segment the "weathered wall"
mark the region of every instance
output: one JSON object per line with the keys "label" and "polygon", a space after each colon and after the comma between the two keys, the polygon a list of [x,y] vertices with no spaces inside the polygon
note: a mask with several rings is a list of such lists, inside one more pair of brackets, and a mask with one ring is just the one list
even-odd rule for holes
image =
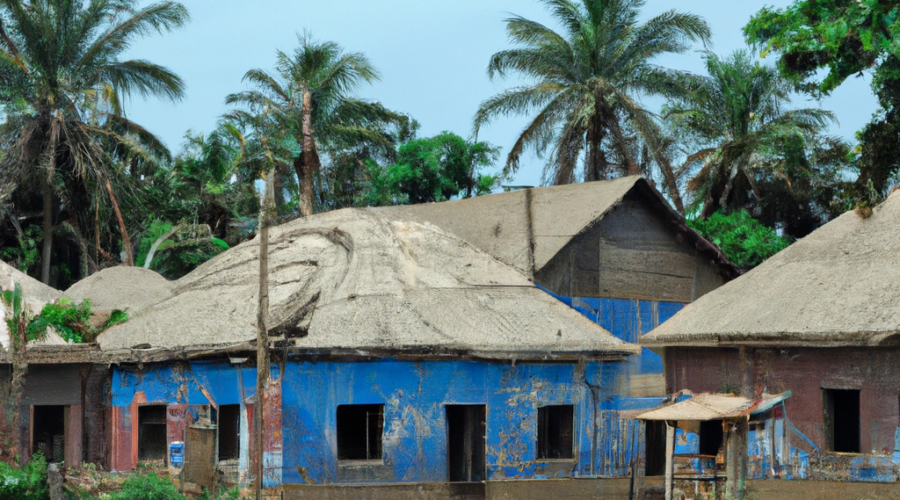
{"label": "weathered wall", "polygon": [[617,298],[689,303],[726,282],[714,264],[703,257],[687,240],[686,234],[679,232],[670,224],[637,192],[632,192],[597,223],[577,236],[542,268],[535,272],[535,281],[556,293],[565,296]]}
{"label": "weathered wall", "polygon": [[[143,405],[167,404],[167,445],[174,441],[185,441],[188,427],[219,405],[237,404],[241,406],[241,442],[239,464],[241,482],[248,482],[250,467],[249,450],[255,445],[255,441],[248,431],[251,425],[255,403],[256,371],[251,368],[244,368],[224,362],[194,362],[150,365],[142,367],[120,367],[113,370],[111,389],[111,469],[116,470],[131,470],[136,466],[138,458],[139,407]],[[264,449],[267,486],[280,484],[281,458],[280,386],[277,367],[273,367],[271,387],[267,392],[266,408],[267,438]]]}
{"label": "weathered wall", "polygon": [[[810,478],[884,481],[897,475],[890,471],[900,415],[900,349],[891,347],[873,348],[759,348],[752,350],[752,378],[757,392],[779,393],[790,389],[793,395],[784,403],[788,420],[821,450],[826,451],[822,389],[860,389],[860,449],[871,456],[835,455],[815,456],[813,447],[795,434],[791,439],[791,446],[810,453]],[[679,348],[665,349],[667,387],[671,392],[686,389],[696,392],[730,391],[740,387],[743,369],[737,349],[711,348]]]}
{"label": "weathered wall", "polygon": [[[559,295],[542,288],[559,300],[573,308],[617,337],[627,342],[637,344],[641,337],[669,319],[684,307],[683,303],[584,297],[568,297]],[[628,359],[622,375],[628,382],[626,391],[618,394],[623,397],[661,397],[666,396],[662,357],[646,348],[642,348],[641,354]]]}
{"label": "weathered wall", "polygon": [[[504,364],[466,361],[450,362],[410,362],[386,361],[336,363],[288,363],[283,388],[285,483],[318,484],[357,482],[439,482],[447,479],[445,404],[483,404],[487,405],[486,446],[488,479],[523,478],[601,474],[609,464],[622,464],[623,474],[627,464],[631,450],[606,445],[605,439],[627,443],[633,424],[616,420],[594,435],[594,423],[603,421],[602,413],[614,407],[613,395],[617,389],[618,368],[615,363],[563,364]],[[342,404],[383,404],[385,408],[384,455],[383,464],[351,469],[339,466],[336,456],[336,407]],[[575,460],[562,462],[543,462],[536,459],[536,416],[538,406],[569,403],[575,406]],[[592,392],[585,380],[595,388]]]}

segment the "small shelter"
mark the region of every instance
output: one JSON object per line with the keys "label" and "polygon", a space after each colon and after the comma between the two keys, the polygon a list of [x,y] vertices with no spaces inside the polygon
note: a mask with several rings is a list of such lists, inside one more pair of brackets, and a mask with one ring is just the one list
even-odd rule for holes
{"label": "small shelter", "polygon": [[[772,436],[772,442],[781,444],[767,449],[770,463],[776,463],[778,451],[784,449],[784,425],[778,425],[783,419],[783,413],[775,414],[774,409],[792,395],[788,392],[778,395],[764,395],[759,399],[750,399],[730,394],[712,394],[708,393],[676,397],[672,403],[638,414],[634,419],[652,422],[664,422],[666,428],[665,465],[665,500],[673,500],[676,480],[692,489],[695,497],[718,498],[742,498],[747,467],[747,449],[749,441],[749,431],[752,421],[755,433],[763,429]],[[720,487],[721,480],[725,480],[725,488]]]}

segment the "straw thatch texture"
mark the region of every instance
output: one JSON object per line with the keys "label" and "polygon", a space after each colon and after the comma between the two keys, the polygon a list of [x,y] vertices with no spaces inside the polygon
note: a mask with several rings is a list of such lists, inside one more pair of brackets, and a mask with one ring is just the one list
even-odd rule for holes
{"label": "straw thatch texture", "polygon": [[[292,339],[293,348],[313,352],[382,350],[419,352],[464,351],[481,356],[543,359],[558,356],[634,354],[638,348],[620,341],[573,310],[538,289],[519,272],[433,225],[387,218],[387,212],[371,209],[346,209],[297,220],[270,230],[270,334]],[[258,241],[250,241],[223,253],[175,283],[174,296],[100,335],[98,342],[103,350],[142,348],[199,348],[234,345],[255,339],[258,280]]]}
{"label": "straw thatch texture", "polygon": [[0,260],[0,290],[13,290],[15,282],[21,286],[25,302],[32,311],[36,313],[40,311],[44,304],[55,301],[62,298],[63,294],[54,288],[50,287],[10,266]]}
{"label": "straw thatch texture", "polygon": [[894,194],[865,220],[854,212],[848,212],[786,249],[745,275],[704,296],[643,338],[640,343],[651,345],[710,345],[733,344],[798,346],[862,346],[895,343],[900,333],[900,195]]}
{"label": "straw thatch texture", "polygon": [[541,269],[567,244],[584,229],[598,220],[624,197],[639,182],[645,182],[639,175],[612,180],[530,189],[438,203],[379,208],[391,216],[433,223],[527,274]]}
{"label": "straw thatch texture", "polygon": [[65,291],[65,295],[77,302],[87,299],[91,301],[92,309],[96,311],[107,312],[117,309],[124,310],[131,314],[137,313],[152,305],[156,304],[172,296],[174,283],[167,280],[155,271],[137,267],[117,266],[104,269],[76,283]]}

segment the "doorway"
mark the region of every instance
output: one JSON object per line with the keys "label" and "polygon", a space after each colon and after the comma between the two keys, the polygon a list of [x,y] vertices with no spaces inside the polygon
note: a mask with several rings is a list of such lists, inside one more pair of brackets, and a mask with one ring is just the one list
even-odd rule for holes
{"label": "doorway", "polygon": [[486,421],[486,405],[446,405],[446,411],[448,430],[448,477],[450,482],[477,482],[484,481],[486,477],[485,442]]}
{"label": "doorway", "polygon": [[65,406],[55,406],[35,405],[32,408],[32,453],[41,452],[48,463],[56,463],[63,462],[65,458]]}

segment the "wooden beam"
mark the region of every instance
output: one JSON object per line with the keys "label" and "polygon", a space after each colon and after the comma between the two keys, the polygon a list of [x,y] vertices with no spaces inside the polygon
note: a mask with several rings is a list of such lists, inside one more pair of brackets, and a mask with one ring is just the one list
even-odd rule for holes
{"label": "wooden beam", "polygon": [[675,430],[676,422],[672,422],[666,421],[666,453],[665,476],[665,500],[673,500],[674,496],[674,461],[675,439]]}

